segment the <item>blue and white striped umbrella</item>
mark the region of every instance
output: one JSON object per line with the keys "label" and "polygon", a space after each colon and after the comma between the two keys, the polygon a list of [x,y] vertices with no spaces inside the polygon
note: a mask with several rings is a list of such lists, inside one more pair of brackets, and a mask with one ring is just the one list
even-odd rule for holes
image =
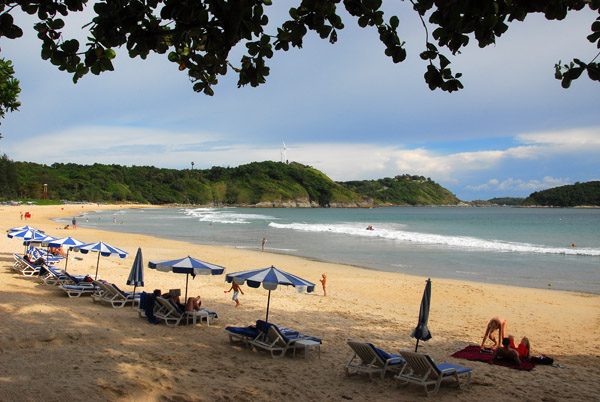
{"label": "blue and white striped umbrella", "polygon": [[[39,236],[38,237],[43,235],[43,233],[38,231],[33,228],[27,228],[29,229],[18,230],[7,232],[7,237],[10,238],[21,238],[25,241],[24,242],[29,240],[37,236]],[[26,248],[25,246],[24,251],[26,251],[27,247]]]}
{"label": "blue and white striped umbrella", "polygon": [[269,308],[271,291],[276,289],[278,285],[294,286],[297,292],[313,292],[316,285],[299,277],[271,266],[267,268],[237,272],[226,275],[226,282],[230,283],[233,281],[239,285],[246,283],[250,288],[258,288],[262,284],[263,288],[269,290],[266,317],[265,321],[268,321]]}
{"label": "blue and white striped umbrella", "polygon": [[7,230],[7,232],[17,232],[25,230],[30,230],[32,231],[44,233],[44,231],[27,225],[25,226],[12,228]]}
{"label": "blue and white striped umbrella", "polygon": [[41,233],[37,231],[30,229],[22,229],[24,230],[14,231],[8,232],[7,235],[8,238],[22,238],[25,240],[31,239],[37,233]]}
{"label": "blue and white striped umbrella", "polygon": [[66,248],[67,252],[65,259],[65,271],[67,270],[68,264],[68,259],[69,251],[74,248],[86,244],[85,242],[75,239],[71,237],[67,237],[63,238],[54,238],[54,240],[46,241],[42,241],[42,245],[46,247],[59,248],[61,247]]}
{"label": "blue and white striped umbrella", "polygon": [[95,276],[95,280],[97,278],[100,255],[107,257],[113,255],[119,256],[121,258],[126,258],[129,253],[125,251],[100,241],[101,242],[90,243],[75,247],[75,251],[82,252],[80,253],[86,254],[91,251],[98,253],[98,258]]}
{"label": "blue and white striped umbrella", "polygon": [[56,237],[40,232],[34,232],[33,236],[29,238],[24,240],[24,244],[26,245],[30,245],[32,243],[43,243],[49,241],[51,241],[57,239]]}
{"label": "blue and white striped umbrella", "polygon": [[186,274],[186,287],[185,300],[187,300],[187,294],[189,275],[193,277],[197,275],[220,275],[224,273],[225,267],[200,260],[189,256],[184,258],[173,260],[149,262],[147,267],[163,272],[167,272],[182,273]]}
{"label": "blue and white striped umbrella", "polygon": [[86,244],[85,242],[75,239],[71,237],[66,237],[62,238],[57,238],[51,239],[42,242],[43,245],[49,247],[56,247],[54,248],[62,247],[70,249]]}

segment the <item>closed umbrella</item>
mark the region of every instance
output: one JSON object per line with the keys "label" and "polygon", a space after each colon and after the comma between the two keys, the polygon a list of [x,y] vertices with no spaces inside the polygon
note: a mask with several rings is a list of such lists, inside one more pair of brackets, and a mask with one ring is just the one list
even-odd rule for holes
{"label": "closed umbrella", "polygon": [[51,247],[56,248],[62,247],[67,249],[67,254],[65,258],[65,271],[67,270],[68,264],[68,259],[69,251],[74,248],[85,244],[85,242],[75,239],[71,237],[67,237],[63,238],[47,241],[43,241],[42,244],[47,247]]}
{"label": "closed umbrella", "polygon": [[127,285],[134,286],[134,294],[135,292],[135,288],[139,286],[142,287],[144,286],[143,271],[143,261],[142,252],[141,248],[138,248],[127,282]]}
{"label": "closed umbrella", "polygon": [[107,257],[113,255],[118,256],[121,258],[125,258],[128,254],[127,252],[115,247],[100,241],[101,242],[90,243],[75,247],[75,251],[78,251],[86,255],[90,251],[98,253],[97,268],[96,266],[95,281],[97,278],[100,257],[101,255]]}
{"label": "closed umbrella", "polygon": [[266,315],[265,321],[268,321],[269,310],[271,291],[276,289],[278,285],[294,286],[297,292],[313,292],[316,285],[301,278],[271,266],[272,267],[266,268],[239,272],[226,275],[226,282],[230,283],[233,281],[239,285],[246,283],[250,288],[257,288],[261,285],[269,291],[268,296]]}
{"label": "closed umbrella", "polygon": [[197,275],[221,275],[225,271],[225,267],[199,260],[190,256],[174,260],[158,261],[151,261],[148,263],[148,267],[163,272],[181,273],[186,274],[186,289],[184,303],[187,302],[187,295],[189,276],[191,274],[193,278]]}
{"label": "closed umbrella", "polygon": [[428,322],[430,306],[431,296],[431,281],[429,278],[426,282],[426,286],[423,295],[420,308],[419,319],[417,326],[411,333],[410,336],[417,339],[415,350],[417,352],[419,341],[420,340],[426,341],[432,338],[432,336],[427,326]]}

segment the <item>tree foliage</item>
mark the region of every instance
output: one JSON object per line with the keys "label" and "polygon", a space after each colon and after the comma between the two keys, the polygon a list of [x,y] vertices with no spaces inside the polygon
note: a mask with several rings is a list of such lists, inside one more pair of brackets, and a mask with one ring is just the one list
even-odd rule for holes
{"label": "tree foliage", "polygon": [[364,196],[369,196],[378,203],[390,205],[457,205],[460,201],[457,197],[448,190],[444,188],[430,179],[422,176],[413,176],[405,174],[397,176],[393,178],[386,178],[375,180],[353,181],[344,182],[340,183],[346,188]]}
{"label": "tree foliage", "polygon": [[562,186],[533,193],[523,201],[522,206],[546,206],[563,207],[586,206],[600,206],[600,181],[593,181],[584,183],[576,183],[573,185]]}
{"label": "tree foliage", "polygon": [[[21,104],[17,99],[20,92],[19,81],[14,76],[14,69],[10,60],[0,59],[0,119],[4,118],[6,112],[12,112],[18,110]],[[3,17],[0,15],[0,25]],[[1,133],[0,138],[2,138]]]}
{"label": "tree foliage", "polygon": [[[333,44],[344,27],[339,11],[341,0],[301,0],[289,9],[289,19],[277,27],[270,26],[268,13],[272,0],[202,0],[188,1],[166,0],[102,0],[89,5],[87,0],[1,0],[0,5],[0,35],[12,40],[23,35],[22,28],[16,25],[11,14],[19,10],[38,17],[34,27],[42,44],[41,56],[59,68],[72,74],[74,83],[90,72],[97,75],[114,69],[112,61],[116,57],[115,49],[125,47],[131,58],[139,57],[144,59],[151,53],[165,54],[182,71],[186,70],[195,90],[212,96],[219,77],[233,70],[238,76],[238,86],[250,85],[254,87],[264,83],[270,72],[267,61],[273,57],[275,51],[286,51],[293,47],[300,48],[310,31]],[[542,13],[548,20],[563,20],[569,13],[587,8],[599,10],[600,0],[474,0],[470,1],[426,0],[410,0],[401,4],[417,13],[423,23],[426,38],[420,57],[428,63],[424,77],[429,88],[452,92],[463,88],[459,74],[451,71],[449,57],[456,55],[474,39],[481,48],[494,44],[497,38],[506,32],[510,21],[523,21],[529,13]],[[360,27],[376,29],[385,48],[385,53],[395,64],[404,61],[408,54],[398,32],[402,27],[398,16],[384,17],[383,0],[343,0],[343,6]],[[557,63],[555,76],[566,88],[586,70],[591,80],[600,81],[600,65],[593,59],[587,63],[575,58],[570,64]],[[88,42],[84,44],[63,34],[66,16],[92,6],[95,14],[86,26]],[[600,17],[593,24],[588,40],[600,46]],[[237,46],[246,46],[240,60],[231,60],[230,51]]]}
{"label": "tree foliage", "polygon": [[[355,205],[362,204],[377,205],[370,193],[368,185],[350,185],[335,182],[318,170],[298,163],[256,162],[234,168],[214,167],[210,169],[183,170],[161,169],[149,166],[85,165],[56,163],[50,166],[27,162],[13,162],[5,156],[0,159],[0,197],[8,199],[12,198],[41,199],[43,194],[43,185],[47,185],[48,198],[54,200],[101,202],[129,202],[159,204],[188,204],[222,206],[235,205],[264,205],[303,200],[314,206],[326,207],[336,203],[343,205]],[[406,189],[402,194],[410,201],[405,201],[396,194],[385,198],[385,203],[399,205],[415,205],[450,203],[457,198],[446,198],[449,191],[427,179],[424,185]],[[412,190],[415,194],[406,194]],[[386,184],[389,179],[382,179]]]}

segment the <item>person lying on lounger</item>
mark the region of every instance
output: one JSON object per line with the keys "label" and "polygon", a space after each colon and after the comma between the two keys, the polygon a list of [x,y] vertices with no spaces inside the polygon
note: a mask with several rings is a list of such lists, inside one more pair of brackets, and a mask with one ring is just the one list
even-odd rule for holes
{"label": "person lying on lounger", "polygon": [[198,311],[201,309],[201,298],[202,297],[199,296],[195,297],[189,297],[186,304],[185,311],[191,312]]}
{"label": "person lying on lounger", "polygon": [[179,295],[178,295],[171,291],[169,291],[169,293],[164,294],[161,296],[165,299],[171,299],[177,308],[179,308],[181,312],[185,311],[186,307],[186,306],[181,303]]}

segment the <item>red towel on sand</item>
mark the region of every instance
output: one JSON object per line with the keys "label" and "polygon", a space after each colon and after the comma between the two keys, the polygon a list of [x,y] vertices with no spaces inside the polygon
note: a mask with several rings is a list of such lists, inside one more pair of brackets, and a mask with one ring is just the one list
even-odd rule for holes
{"label": "red towel on sand", "polygon": [[488,354],[480,353],[480,347],[477,345],[470,345],[465,348],[454,353],[452,357],[470,360],[473,361],[488,362],[488,363],[512,368],[514,369],[530,371],[536,366],[528,360],[522,360],[520,365],[515,364],[510,362],[499,360],[493,360],[493,354]]}

